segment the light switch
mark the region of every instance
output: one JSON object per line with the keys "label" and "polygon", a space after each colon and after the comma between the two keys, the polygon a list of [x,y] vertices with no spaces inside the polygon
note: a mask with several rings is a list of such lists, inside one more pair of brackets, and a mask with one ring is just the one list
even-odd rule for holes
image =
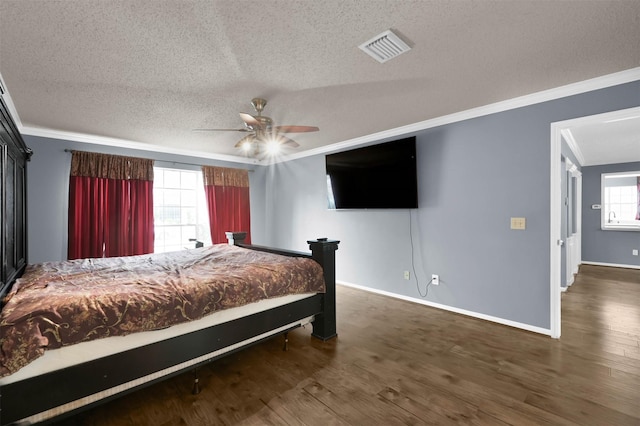
{"label": "light switch", "polygon": [[522,217],[511,217],[511,229],[518,230],[522,230],[526,229],[526,218]]}

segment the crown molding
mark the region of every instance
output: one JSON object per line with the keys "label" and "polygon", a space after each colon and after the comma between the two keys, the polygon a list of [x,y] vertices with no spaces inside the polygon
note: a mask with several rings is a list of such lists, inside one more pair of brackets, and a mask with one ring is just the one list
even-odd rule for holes
{"label": "crown molding", "polygon": [[169,154],[217,160],[229,162],[255,165],[260,163],[255,159],[191,150],[162,146],[127,140],[70,132],[48,129],[32,127],[22,127],[21,134],[25,135],[55,139],[72,141],[91,144],[109,146],[136,150],[157,152]]}
{"label": "crown molding", "polygon": [[23,126],[5,83],[4,86],[7,91],[2,95],[21,134],[67,140],[148,151],[152,151],[226,161],[245,164],[262,165],[274,164],[326,153],[334,152],[388,139],[407,135],[431,128],[510,110],[561,98],[640,80],[640,67],[634,68],[590,79],[475,108],[379,132],[290,155],[270,160],[259,160],[245,157],[216,154],[200,151],[171,148],[132,141],[49,129]]}
{"label": "crown molding", "polygon": [[18,113],[8,90],[8,88],[1,74],[0,75],[0,85],[2,88],[0,95],[4,101],[7,108],[14,122],[20,133],[22,133],[23,126]]}
{"label": "crown molding", "polygon": [[560,130],[561,134],[565,140],[581,166],[585,166],[585,158],[574,137],[570,129],[569,128],[565,128]]}
{"label": "crown molding", "polygon": [[459,112],[372,134],[291,155],[276,162],[283,162],[319,154],[324,154],[338,151],[349,148],[354,148],[369,143],[402,136],[406,136],[416,132],[439,126],[515,109],[566,97],[640,80],[640,67],[630,69],[594,78],[514,98]]}

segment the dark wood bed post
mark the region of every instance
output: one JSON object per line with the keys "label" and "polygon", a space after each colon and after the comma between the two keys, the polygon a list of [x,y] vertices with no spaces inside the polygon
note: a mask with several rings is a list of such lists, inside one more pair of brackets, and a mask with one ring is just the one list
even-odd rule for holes
{"label": "dark wood bed post", "polygon": [[323,298],[323,313],[316,316],[312,324],[313,328],[312,336],[325,341],[337,337],[336,326],[336,306],[335,261],[335,252],[338,248],[339,240],[329,240],[325,238],[318,238],[320,239],[307,241],[312,252],[312,258],[318,262],[323,267],[326,286],[326,292]]}
{"label": "dark wood bed post", "polygon": [[[326,238],[319,238],[315,240],[308,240],[307,242],[312,253],[311,257],[319,263],[323,268],[326,287],[326,292],[323,296],[322,313],[317,315],[312,324],[313,326],[312,336],[324,341],[337,337],[336,326],[336,313],[335,258],[335,252],[338,248],[339,240],[330,240]],[[226,236],[230,245],[242,245],[246,236],[246,232],[226,232]]]}
{"label": "dark wood bed post", "polygon": [[241,245],[243,244],[247,234],[246,232],[225,232],[226,237],[229,245]]}

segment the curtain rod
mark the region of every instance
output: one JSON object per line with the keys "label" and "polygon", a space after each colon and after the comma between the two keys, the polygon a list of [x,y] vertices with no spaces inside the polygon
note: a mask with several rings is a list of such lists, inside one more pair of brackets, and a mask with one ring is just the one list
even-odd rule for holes
{"label": "curtain rod", "polygon": [[[170,160],[155,160],[154,158],[153,162],[158,161],[176,164],[179,164],[193,166],[202,167],[203,165],[181,162]],[[71,153],[78,150],[74,150],[66,148],[65,147],[64,152]],[[254,169],[245,169],[249,172],[254,172]]]}

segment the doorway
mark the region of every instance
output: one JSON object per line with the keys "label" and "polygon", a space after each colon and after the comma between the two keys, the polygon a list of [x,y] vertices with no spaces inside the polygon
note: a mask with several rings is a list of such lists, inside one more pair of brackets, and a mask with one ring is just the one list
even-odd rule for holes
{"label": "doorway", "polygon": [[[568,129],[586,125],[626,120],[640,116],[640,107],[628,109],[578,118],[559,122],[551,123],[550,184],[550,323],[550,334],[552,338],[561,338],[561,291],[563,255],[562,247],[565,242],[562,237],[562,221],[563,207],[562,174],[567,172],[567,168],[562,160],[562,144],[563,136],[581,166],[596,165],[583,161],[578,143],[567,135],[571,135]],[[565,263],[568,268],[581,263],[581,242],[579,238],[573,241],[574,248],[569,255],[575,258]],[[581,234],[581,202],[577,201],[575,211],[575,223],[578,233]],[[577,200],[580,200],[582,191],[579,176],[575,188]]]}

